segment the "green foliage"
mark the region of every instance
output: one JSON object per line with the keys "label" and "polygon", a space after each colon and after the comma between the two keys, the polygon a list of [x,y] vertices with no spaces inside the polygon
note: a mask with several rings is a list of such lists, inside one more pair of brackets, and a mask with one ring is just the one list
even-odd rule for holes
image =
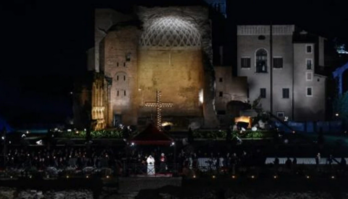
{"label": "green foliage", "polygon": [[[267,131],[246,131],[242,133],[237,132],[239,131],[235,131],[231,133],[232,135],[232,139],[238,136],[240,138],[251,138],[255,139],[266,138],[272,137],[272,133]],[[227,132],[225,131],[194,131],[193,134],[194,138],[209,139],[225,139],[227,134]]]}
{"label": "green foliage", "polygon": [[[121,130],[116,130],[116,129],[114,130],[102,130],[92,131],[91,133],[91,137],[95,139],[96,138],[123,138],[123,134]],[[70,132],[64,132],[61,137],[70,138],[86,138],[86,131],[74,131]]]}
{"label": "green foliage", "polygon": [[255,110],[258,114],[259,115],[261,114],[263,110],[262,107],[261,100],[261,96],[260,96],[256,99],[255,99],[251,105],[251,108]]}

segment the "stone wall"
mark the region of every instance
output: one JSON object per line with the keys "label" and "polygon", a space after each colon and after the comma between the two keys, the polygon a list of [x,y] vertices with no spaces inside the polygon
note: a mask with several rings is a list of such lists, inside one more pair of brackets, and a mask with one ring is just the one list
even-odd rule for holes
{"label": "stone wall", "polygon": [[[270,100],[271,94],[270,87],[270,62],[271,58],[270,53],[270,36],[265,34],[265,40],[259,40],[258,38],[262,34],[258,35],[239,35],[238,38],[238,76],[246,76],[248,80],[249,92],[249,100],[252,102],[260,96],[260,88],[266,88],[266,98],[261,99],[262,108],[267,111],[270,111]],[[273,57],[279,57],[283,58],[283,68],[279,69],[273,69],[273,113],[282,112],[291,119],[292,113],[292,97],[291,93],[293,89],[292,84],[292,71],[294,66],[292,53],[293,49],[292,39],[292,35],[273,35]],[[267,73],[256,73],[256,51],[259,49],[265,49],[267,52]],[[251,58],[251,68],[241,68],[241,58]],[[290,91],[290,96],[286,99],[283,98],[282,93],[282,88],[288,88]]]}
{"label": "stone wall", "polygon": [[202,54],[201,50],[159,50],[141,49],[139,53],[139,63],[138,88],[141,89],[139,93],[140,94],[139,111],[139,116],[149,116],[156,113],[156,107],[144,107],[144,102],[156,102],[156,90],[160,90],[162,92],[161,101],[173,103],[173,108],[162,108],[162,116],[190,116],[203,117],[202,110],[202,104],[199,103],[199,92],[204,88],[204,73],[202,63]]}
{"label": "stone wall", "polygon": [[[325,108],[326,104],[325,85],[326,78],[322,76],[315,74],[315,70],[314,68],[316,64],[315,61],[314,44],[305,44],[299,43],[294,45],[294,65],[295,69],[294,78],[294,94],[295,104],[294,102],[295,117],[296,121],[307,121],[309,117],[313,121],[321,121],[325,120]],[[306,45],[312,45],[313,53],[309,54],[305,52],[306,48]],[[307,69],[306,61],[309,59],[313,60],[311,69]],[[312,96],[307,96],[307,88],[312,88]],[[311,79],[307,79],[307,75],[311,75]]]}
{"label": "stone wall", "polygon": [[126,26],[109,32],[104,41],[105,63],[103,69],[106,76],[112,78],[112,85],[109,92],[110,97],[109,101],[108,124],[110,127],[112,124],[114,114],[122,114],[122,123],[129,125],[136,124],[136,119],[134,102],[138,91],[136,90],[137,80],[138,50],[138,44],[139,30],[133,26]]}

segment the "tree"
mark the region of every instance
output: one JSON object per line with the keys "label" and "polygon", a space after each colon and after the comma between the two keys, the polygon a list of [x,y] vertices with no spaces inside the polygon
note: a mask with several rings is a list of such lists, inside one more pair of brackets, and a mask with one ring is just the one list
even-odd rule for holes
{"label": "tree", "polygon": [[85,102],[82,108],[82,120],[86,130],[86,140],[88,143],[91,139],[91,130],[93,121],[92,120],[91,110],[91,106],[90,102],[86,101]]}
{"label": "tree", "polygon": [[258,114],[259,115],[261,115],[263,111],[261,101],[261,96],[260,96],[256,99],[255,99],[251,105],[251,108],[255,110]]}
{"label": "tree", "polygon": [[[340,96],[336,97],[336,98],[333,103],[333,109],[336,116],[337,117],[342,120],[343,124],[341,124],[346,126],[348,122],[348,91],[346,91]],[[337,114],[339,115],[336,115]]]}

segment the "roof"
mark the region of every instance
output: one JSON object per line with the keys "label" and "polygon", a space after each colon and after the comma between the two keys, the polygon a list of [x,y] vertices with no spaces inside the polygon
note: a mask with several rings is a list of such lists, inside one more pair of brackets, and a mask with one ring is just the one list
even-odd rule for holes
{"label": "roof", "polygon": [[148,125],[143,131],[136,135],[135,135],[132,139],[128,140],[136,145],[170,145],[173,141],[174,140],[160,130],[153,124],[152,123]]}

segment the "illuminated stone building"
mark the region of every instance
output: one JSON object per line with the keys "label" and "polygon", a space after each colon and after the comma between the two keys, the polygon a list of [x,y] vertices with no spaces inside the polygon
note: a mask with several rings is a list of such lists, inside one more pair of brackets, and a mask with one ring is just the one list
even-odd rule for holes
{"label": "illuminated stone building", "polygon": [[[160,101],[171,106],[162,107],[161,114],[162,120],[186,126],[193,122],[199,123],[203,126],[209,128],[219,127],[219,121],[215,104],[219,104],[220,109],[223,109],[225,101],[216,98],[216,76],[213,61],[212,32],[212,21],[210,17],[210,10],[208,6],[183,6],[149,7],[137,6],[132,14],[124,14],[111,9],[95,9],[95,46],[88,51],[88,70],[94,73],[91,87],[84,90],[91,96],[84,101],[91,104],[91,118],[94,122],[96,130],[121,124],[130,125],[144,125],[150,120],[156,120],[157,114],[155,104],[157,91],[161,92]],[[222,67],[218,70],[219,78],[224,78],[225,82],[232,83],[232,73],[231,66]],[[221,87],[220,92],[234,96],[233,86]],[[80,114],[79,108],[75,106],[75,123],[78,127]],[[241,100],[246,101],[246,89],[242,92],[245,97]],[[75,93],[80,96],[83,91]],[[218,7],[219,12],[224,10]],[[219,5],[224,2],[219,0]],[[79,99],[79,104],[84,103]],[[223,73],[224,77],[220,77]]]}
{"label": "illuminated stone building", "polygon": [[[304,31],[293,25],[272,25],[272,42],[270,42],[271,30],[269,25],[242,25],[237,27],[237,40],[238,76],[247,76],[250,102],[261,96],[262,108],[266,111],[272,111],[272,113],[282,119],[286,117],[290,120],[299,121],[321,121],[325,120],[326,105],[326,76],[320,75],[317,70],[321,67],[325,67],[324,48],[325,39],[319,36]],[[271,67],[271,61],[273,61],[273,70]]]}

